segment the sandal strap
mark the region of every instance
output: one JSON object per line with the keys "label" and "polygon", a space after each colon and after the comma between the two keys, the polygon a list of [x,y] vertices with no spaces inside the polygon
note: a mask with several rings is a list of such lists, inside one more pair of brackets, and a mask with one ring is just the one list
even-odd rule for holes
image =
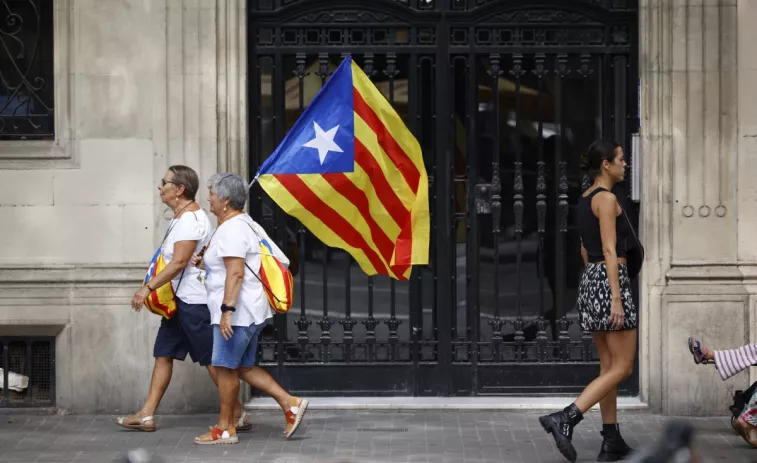
{"label": "sandal strap", "polygon": [[211,440],[217,440],[223,438],[223,436],[224,430],[223,430],[216,426],[210,429]]}
{"label": "sandal strap", "polygon": [[295,424],[296,422],[296,413],[292,412],[291,408],[290,410],[286,411],[285,413],[286,421],[291,424]]}
{"label": "sandal strap", "polygon": [[141,417],[140,421],[143,423],[147,422],[148,421],[154,421],[154,416],[143,416],[145,417]]}

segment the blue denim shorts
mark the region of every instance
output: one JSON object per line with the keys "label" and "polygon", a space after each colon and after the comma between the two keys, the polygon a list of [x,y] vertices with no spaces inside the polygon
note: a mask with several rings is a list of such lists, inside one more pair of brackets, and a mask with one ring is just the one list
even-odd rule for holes
{"label": "blue denim shorts", "polygon": [[257,325],[253,324],[247,327],[239,326],[232,326],[233,334],[229,340],[224,339],[220,331],[220,325],[213,325],[213,338],[212,359],[211,364],[216,367],[222,367],[230,369],[235,369],[241,367],[249,368],[255,366],[259,334],[268,323],[267,321]]}
{"label": "blue denim shorts", "polygon": [[188,304],[177,298],[177,313],[170,319],[162,319],[155,342],[153,357],[165,357],[184,361],[188,353],[193,361],[203,366],[209,365],[211,361],[213,342],[213,335],[208,306],[204,304]]}

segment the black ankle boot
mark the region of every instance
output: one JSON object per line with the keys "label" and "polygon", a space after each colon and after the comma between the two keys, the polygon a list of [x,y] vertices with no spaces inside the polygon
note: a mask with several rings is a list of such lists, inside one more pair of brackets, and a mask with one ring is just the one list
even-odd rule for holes
{"label": "black ankle boot", "polygon": [[574,463],[577,457],[577,453],[571,442],[574,428],[584,418],[581,412],[574,403],[563,410],[552,414],[540,417],[539,420],[545,431],[552,434],[555,440],[558,449],[565,458]]}
{"label": "black ankle boot", "polygon": [[615,462],[623,459],[633,451],[625,442],[621,435],[617,424],[605,424],[601,433],[603,440],[600,452],[596,461],[603,462]]}

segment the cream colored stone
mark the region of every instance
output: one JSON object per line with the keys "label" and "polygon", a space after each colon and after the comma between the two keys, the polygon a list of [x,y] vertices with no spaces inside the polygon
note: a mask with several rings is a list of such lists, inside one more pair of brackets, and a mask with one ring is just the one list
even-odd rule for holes
{"label": "cream colored stone", "polygon": [[744,138],[753,137],[757,137],[757,85],[754,84],[757,82],[757,69],[755,70],[740,70],[738,76],[739,102],[738,108],[739,126],[739,135]]}
{"label": "cream colored stone", "polygon": [[82,167],[77,170],[59,171],[55,176],[55,205],[150,205],[157,201],[158,186],[152,179],[152,143],[148,140],[120,140],[92,139],[81,141],[81,153]]}
{"label": "cream colored stone", "polygon": [[[667,298],[663,321],[665,328],[663,343],[664,354],[662,367],[664,380],[663,410],[665,414],[686,415],[721,415],[731,403],[735,389],[743,389],[746,385],[747,374],[742,373],[726,382],[721,380],[716,370],[710,366],[696,366],[692,360],[686,344],[688,336],[697,336],[705,345],[715,349],[726,349],[739,347],[746,342],[746,300],[725,296],[718,298],[707,298],[701,296],[688,300]],[[713,315],[717,314],[718,323],[711,323]]]}
{"label": "cream colored stone", "polygon": [[684,6],[674,6],[672,9],[672,45],[673,49],[672,58],[673,71],[687,71],[688,61],[687,59],[688,55],[687,50],[689,37],[687,34],[687,16],[688,8]]}
{"label": "cream colored stone", "polygon": [[[739,219],[737,232],[738,236],[738,246],[739,250],[738,257],[740,261],[757,262],[757,239],[755,239],[755,230],[757,230],[757,184],[754,180],[757,169],[757,133],[753,136],[744,136],[739,139],[738,172],[737,181],[739,186],[738,191],[738,211]],[[749,93],[757,93],[750,91]]]}
{"label": "cream colored stone", "polygon": [[121,250],[122,222],[121,208],[117,206],[37,206],[30,207],[0,208],[0,223],[11,225],[5,227],[3,240],[0,240],[0,263],[7,264],[39,264],[61,262],[86,262],[119,263],[126,259]]}
{"label": "cream colored stone", "polygon": [[738,24],[737,28],[738,32],[738,41],[739,45],[738,50],[739,54],[738,65],[740,70],[757,70],[757,54],[754,47],[757,42],[757,30],[754,26],[757,15],[757,3],[753,0],[738,0]]}
{"label": "cream colored stone", "polygon": [[720,69],[725,70],[737,70],[739,59],[739,54],[738,39],[739,41],[738,15],[739,9],[736,5],[736,0],[733,0],[733,5],[724,5],[720,10],[720,18],[721,22],[720,29]]}
{"label": "cream colored stone", "polygon": [[[152,241],[153,229],[152,219],[153,215],[153,208],[150,204],[143,206],[126,206],[122,208],[123,220],[122,235],[121,239],[122,253],[124,257],[124,263],[135,263],[144,264],[145,269],[157,247]],[[166,231],[161,227],[163,233]]]}
{"label": "cream colored stone", "polygon": [[149,90],[152,77],[146,74],[132,74],[127,63],[123,65],[112,69],[111,74],[101,74],[79,75],[76,78],[77,97],[76,101],[78,118],[77,133],[80,139],[93,138],[150,138],[152,122],[150,108],[151,95]]}
{"label": "cream colored stone", "polygon": [[106,2],[95,0],[76,0],[76,11],[80,33],[76,55],[76,74],[111,74],[114,68],[127,67],[131,73],[150,73],[157,59],[165,59],[165,53],[159,48],[153,46],[152,39],[159,27],[163,26],[159,15],[153,15],[159,11],[159,2],[147,2],[143,0],[125,0],[117,2]]}
{"label": "cream colored stone", "polygon": [[[154,325],[159,321],[156,316],[145,311],[139,314],[135,313],[125,304],[122,308],[93,306],[77,306],[72,308],[71,357],[76,359],[76,368],[71,371],[71,380],[75,387],[72,392],[72,412],[77,413],[127,413],[140,407],[146,396],[150,378],[152,363],[150,358],[152,349],[153,340],[147,327]],[[91,346],[97,346],[97,355],[93,355]]]}
{"label": "cream colored stone", "polygon": [[27,206],[49,206],[53,204],[53,171],[4,171],[0,170],[0,207]]}

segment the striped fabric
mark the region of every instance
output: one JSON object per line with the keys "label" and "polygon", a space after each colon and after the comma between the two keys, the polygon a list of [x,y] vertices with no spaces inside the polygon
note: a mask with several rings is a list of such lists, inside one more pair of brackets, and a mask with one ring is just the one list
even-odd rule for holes
{"label": "striped fabric", "polygon": [[269,303],[273,311],[280,314],[286,314],[292,306],[293,301],[294,281],[291,273],[286,266],[275,257],[271,246],[266,239],[260,240],[260,253],[261,257],[260,274],[260,280],[263,285]]}
{"label": "striped fabric", "polygon": [[757,344],[748,344],[739,348],[731,350],[714,350],[715,364],[722,379],[726,380],[753,365],[757,364]]}
{"label": "striped fabric", "polygon": [[326,245],[347,250],[367,275],[383,274],[399,280],[409,279],[412,265],[428,264],[430,227],[428,197],[428,180],[420,145],[396,112],[366,74],[348,56],[318,93],[273,154],[264,162],[255,178],[272,199],[287,213],[295,217]]}
{"label": "striped fabric", "polygon": [[[169,282],[151,292],[145,300],[145,305],[150,312],[168,319],[172,318],[178,309],[175,299],[175,294],[171,280]],[[143,284],[146,284],[166,267],[166,264],[160,247],[154,255],[145,276]]]}

